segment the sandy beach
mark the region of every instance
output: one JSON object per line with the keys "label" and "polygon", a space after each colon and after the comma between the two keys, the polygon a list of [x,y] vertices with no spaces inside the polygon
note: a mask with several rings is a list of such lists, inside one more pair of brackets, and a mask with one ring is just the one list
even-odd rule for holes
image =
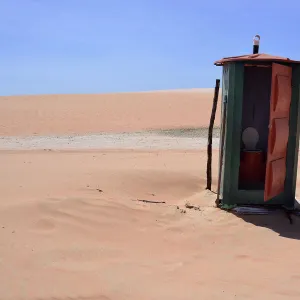
{"label": "sandy beach", "polygon": [[[300,299],[300,261],[296,256],[300,249],[300,223],[298,217],[293,217],[294,225],[290,224],[285,214],[278,212],[263,216],[237,216],[214,207],[218,164],[218,140],[217,129],[214,138],[213,163],[213,192],[206,191],[206,161],[205,136],[211,112],[213,90],[189,90],[105,95],[57,95],[0,97],[0,188],[1,192],[0,215],[0,300],[91,300],[224,299]],[[220,109],[217,110],[216,127],[220,124]]]}

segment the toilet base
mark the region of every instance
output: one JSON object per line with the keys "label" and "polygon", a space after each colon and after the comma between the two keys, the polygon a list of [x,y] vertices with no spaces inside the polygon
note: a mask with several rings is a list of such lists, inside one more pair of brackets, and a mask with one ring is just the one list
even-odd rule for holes
{"label": "toilet base", "polygon": [[240,169],[239,176],[239,184],[240,188],[245,189],[264,189],[265,174],[266,170],[266,165],[265,154],[263,151],[257,150],[254,151],[242,150],[241,153]]}

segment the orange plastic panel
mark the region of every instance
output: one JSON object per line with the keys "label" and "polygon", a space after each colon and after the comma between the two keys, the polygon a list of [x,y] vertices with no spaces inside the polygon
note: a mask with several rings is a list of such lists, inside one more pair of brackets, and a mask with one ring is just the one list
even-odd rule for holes
{"label": "orange plastic panel", "polygon": [[280,118],[282,119],[273,119],[272,121],[272,125],[270,129],[270,147],[269,152],[271,156],[270,158],[274,159],[278,159],[283,157],[286,156],[286,152],[289,134],[289,119],[285,118]]}
{"label": "orange plastic panel", "polygon": [[280,159],[272,161],[267,167],[267,172],[266,176],[270,179],[266,182],[265,191],[265,198],[266,196],[270,199],[276,196],[282,192],[284,191],[284,187],[286,174],[286,159],[285,157]]}
{"label": "orange plastic panel", "polygon": [[291,101],[291,77],[289,76],[280,75],[276,75],[275,84],[275,92],[273,104],[273,112],[286,114],[284,113],[289,113]]}

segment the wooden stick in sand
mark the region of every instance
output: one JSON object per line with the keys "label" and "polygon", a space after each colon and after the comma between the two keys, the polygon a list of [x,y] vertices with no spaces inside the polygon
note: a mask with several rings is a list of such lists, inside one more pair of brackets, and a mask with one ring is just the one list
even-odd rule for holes
{"label": "wooden stick in sand", "polygon": [[206,172],[207,176],[207,184],[206,189],[211,190],[212,178],[212,145],[213,129],[215,118],[218,100],[219,91],[220,83],[220,79],[216,79],[216,83],[214,92],[213,105],[208,132],[208,136],[207,155],[207,168]]}

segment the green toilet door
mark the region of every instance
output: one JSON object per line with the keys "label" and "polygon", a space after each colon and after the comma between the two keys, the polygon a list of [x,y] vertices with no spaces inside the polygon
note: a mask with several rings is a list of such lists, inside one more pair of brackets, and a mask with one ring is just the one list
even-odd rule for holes
{"label": "green toilet door", "polygon": [[268,146],[266,170],[264,197],[264,201],[270,200],[284,191],[284,187],[286,175],[286,165],[287,147],[289,135],[289,121],[292,85],[292,68],[288,66],[272,63],[272,80],[270,104],[269,134],[268,141]]}

